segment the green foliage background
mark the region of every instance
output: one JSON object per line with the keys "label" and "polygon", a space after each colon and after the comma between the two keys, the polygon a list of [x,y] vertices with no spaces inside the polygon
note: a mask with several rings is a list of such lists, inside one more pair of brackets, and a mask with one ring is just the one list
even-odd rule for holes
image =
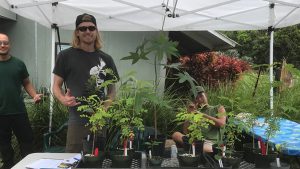
{"label": "green foliage background", "polygon": [[[236,41],[240,45],[237,45],[236,50],[239,51],[235,53],[236,56],[243,58],[247,60],[251,60],[253,63],[258,64],[269,63],[269,45],[270,39],[266,30],[259,30],[255,31],[242,31],[226,32],[222,32],[230,38]],[[275,29],[274,38],[274,61],[280,62],[284,58],[286,58],[288,63],[294,64],[296,68],[300,68],[300,55],[299,57],[300,49],[300,44],[299,46],[300,38],[300,24],[284,28]],[[232,51],[231,54],[234,54]]]}
{"label": "green foliage background", "polygon": [[[250,71],[252,72],[247,72],[240,75],[240,79],[236,82],[229,82],[220,84],[218,88],[211,88],[207,87],[208,98],[210,104],[220,104],[224,105],[227,111],[231,111],[231,105],[221,98],[225,97],[233,99],[238,100],[237,104],[232,109],[237,110],[237,106],[240,112],[235,112],[236,114],[242,112],[255,114],[263,116],[265,113],[269,113],[269,92],[270,88],[269,77],[268,72],[263,72],[258,81],[258,85],[256,89],[255,96],[253,94],[258,75],[255,71]],[[300,90],[299,77],[298,75],[294,75],[294,86],[283,91],[279,93],[274,92],[274,116],[284,117],[293,121],[300,122],[300,94],[298,91]]]}

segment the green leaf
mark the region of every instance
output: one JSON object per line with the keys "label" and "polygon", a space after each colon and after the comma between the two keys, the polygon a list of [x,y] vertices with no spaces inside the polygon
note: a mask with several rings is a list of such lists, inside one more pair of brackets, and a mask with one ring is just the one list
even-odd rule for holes
{"label": "green leaf", "polygon": [[197,94],[196,89],[196,87],[197,81],[192,77],[187,73],[189,72],[186,72],[182,73],[174,74],[179,78],[178,82],[179,80],[179,83],[183,83],[187,81],[190,85],[191,87],[191,89],[194,95],[195,98]]}
{"label": "green leaf", "polygon": [[178,42],[174,42],[169,40],[169,39],[165,34],[161,33],[158,37],[151,40],[150,43],[151,43],[149,48],[147,49],[150,51],[154,51],[154,52],[160,62],[163,58],[165,54],[169,60],[170,58],[171,60],[171,56],[175,56],[178,57],[179,55],[177,48]]}
{"label": "green leaf", "polygon": [[149,58],[145,57],[151,52],[149,51],[145,51],[145,46],[148,41],[144,41],[141,45],[137,47],[135,52],[129,52],[130,54],[131,55],[121,58],[121,60],[132,60],[132,64],[133,64],[137,63],[140,59],[145,60],[149,60]]}

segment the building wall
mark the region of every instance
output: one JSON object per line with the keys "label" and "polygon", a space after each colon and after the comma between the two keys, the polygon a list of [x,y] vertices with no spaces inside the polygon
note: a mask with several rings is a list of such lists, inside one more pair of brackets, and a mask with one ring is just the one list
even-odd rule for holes
{"label": "building wall", "polygon": [[10,22],[2,23],[1,26],[0,31],[8,34],[10,38],[11,44],[11,49],[10,53],[14,56],[19,58],[24,61],[30,74],[30,78],[35,86],[40,87],[38,86],[43,86],[48,87],[50,84],[48,79],[49,75],[51,59],[51,30],[39,25],[32,21],[19,16],[18,16],[16,22],[12,21]]}
{"label": "building wall", "polygon": [[[30,78],[36,87],[50,87],[51,78],[50,78],[52,70],[51,69],[51,29],[45,27],[25,18],[18,16],[17,22],[8,22],[0,24],[0,31],[8,34],[12,43],[11,54],[23,60],[27,66],[30,76]],[[129,52],[135,51],[137,46],[145,39],[151,39],[153,36],[158,35],[158,32],[101,32],[105,46],[101,49],[112,56],[118,69],[120,76],[122,77],[130,71],[135,71],[137,79],[142,80],[153,81],[154,77],[153,55],[149,61],[140,61],[133,66],[130,61],[121,61],[120,59],[129,55]],[[61,43],[71,43],[72,31],[60,30]],[[162,69],[160,73],[164,76],[164,69]],[[164,83],[161,83],[161,89],[163,89]]]}

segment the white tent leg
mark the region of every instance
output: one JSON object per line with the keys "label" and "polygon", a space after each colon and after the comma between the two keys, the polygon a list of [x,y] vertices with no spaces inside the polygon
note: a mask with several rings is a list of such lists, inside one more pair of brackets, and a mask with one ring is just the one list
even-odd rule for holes
{"label": "white tent leg", "polygon": [[273,99],[274,95],[273,90],[273,82],[274,78],[273,73],[273,52],[274,34],[274,27],[275,17],[275,13],[274,9],[275,5],[274,3],[270,3],[269,8],[269,24],[268,22],[269,27],[270,43],[270,56],[269,54],[270,70],[269,69],[270,75],[269,74],[270,83],[270,105],[271,115],[273,115]]}
{"label": "white tent leg", "polygon": [[270,57],[269,55],[270,62],[269,60],[270,64],[270,69],[269,74],[270,72],[269,76],[270,80],[270,87],[271,85],[270,90],[270,109],[273,116],[273,47],[274,35],[274,31],[273,29],[270,33]]}
{"label": "white tent leg", "polygon": [[[53,83],[53,73],[51,73],[51,78],[50,91],[51,91],[50,98],[50,105],[49,122],[49,132],[51,132],[52,125],[52,121],[53,107],[53,99],[54,101],[53,94],[53,89],[52,91]],[[51,46],[52,44],[51,49],[51,68],[50,73],[54,69],[55,59],[55,28],[52,28],[52,33],[51,40],[52,38]]]}
{"label": "white tent leg", "polygon": [[34,35],[35,33],[35,45],[34,43],[35,47],[35,78],[36,78],[34,82],[34,85],[37,86],[39,85],[38,72],[38,45],[36,44],[38,44],[37,40],[38,42],[37,38],[38,34],[37,36],[37,23],[35,20],[34,24],[35,30]]}

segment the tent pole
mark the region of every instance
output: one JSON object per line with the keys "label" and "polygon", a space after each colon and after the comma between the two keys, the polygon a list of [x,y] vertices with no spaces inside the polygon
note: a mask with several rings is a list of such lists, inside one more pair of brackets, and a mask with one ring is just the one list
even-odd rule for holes
{"label": "tent pole", "polygon": [[36,80],[34,81],[34,85],[37,87],[39,85],[38,72],[38,47],[37,43],[38,45],[37,39],[38,35],[37,34],[37,23],[35,20],[34,24],[34,28],[35,26],[34,31],[34,36],[35,40],[34,38],[35,44],[34,43],[35,47],[35,76]]}
{"label": "tent pole", "polygon": [[269,75],[270,85],[270,104],[271,116],[273,116],[273,108],[274,101],[273,103],[274,96],[273,83],[274,79],[273,74],[273,56],[274,58],[273,52],[274,34],[274,27],[275,17],[275,13],[274,9],[275,5],[274,3],[270,3],[269,8],[269,23],[268,32],[270,36],[270,47],[269,45],[270,51],[269,59],[270,65]]}
{"label": "tent pole", "polygon": [[[51,29],[51,41],[52,39],[51,43],[52,47],[51,45],[51,69],[50,71],[51,73],[54,68],[55,60],[55,29],[53,26]],[[50,105],[49,122],[49,132],[51,132],[52,124],[53,105],[54,98],[53,93],[52,86],[53,88],[53,80],[54,76],[52,72],[51,74],[51,78],[50,91],[51,91],[50,98]]]}
{"label": "tent pole", "polygon": [[272,29],[270,33],[270,57],[269,55],[270,61],[269,60],[270,64],[270,69],[269,73],[270,72],[269,76],[270,80],[270,106],[271,113],[273,116],[273,96],[274,98],[273,93],[274,95],[273,90],[273,50],[274,34],[274,30]]}

